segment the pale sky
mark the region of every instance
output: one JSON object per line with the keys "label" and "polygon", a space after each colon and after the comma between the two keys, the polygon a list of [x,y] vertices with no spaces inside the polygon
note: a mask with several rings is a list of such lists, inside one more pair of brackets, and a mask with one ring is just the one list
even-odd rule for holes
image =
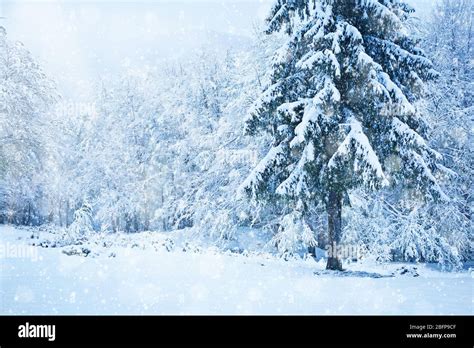
{"label": "pale sky", "polygon": [[[0,25],[5,26],[10,39],[22,41],[25,45],[37,58],[50,76],[56,80],[62,93],[87,98],[89,93],[87,86],[99,76],[119,71],[121,67],[159,64],[160,60],[175,57],[182,57],[206,45],[224,50],[230,47],[241,47],[247,44],[256,24],[263,22],[273,1],[269,0],[189,0],[171,1],[167,0],[113,1],[83,0],[0,0],[0,16],[7,17],[0,20]],[[423,17],[431,11],[432,0],[412,0]]]}

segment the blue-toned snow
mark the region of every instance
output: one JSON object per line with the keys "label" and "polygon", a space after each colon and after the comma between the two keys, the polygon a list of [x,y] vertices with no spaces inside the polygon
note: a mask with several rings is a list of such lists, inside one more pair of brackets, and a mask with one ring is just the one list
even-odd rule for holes
{"label": "blue-toned snow", "polygon": [[[2,250],[0,261],[0,314],[324,314],[473,314],[473,280],[471,270],[449,273],[424,265],[416,265],[420,276],[401,275],[385,278],[371,278],[359,276],[345,277],[313,273],[324,269],[324,259],[317,263],[314,259],[285,261],[267,254],[222,252],[214,247],[199,248],[187,245],[180,234],[144,233],[129,235],[121,234],[107,235],[81,246],[57,248],[32,247],[28,249],[27,245],[42,240],[33,238],[37,233],[0,225],[0,239]],[[402,264],[379,265],[354,263],[346,266],[351,269],[388,275]],[[66,255],[63,251],[79,250],[83,248],[91,250],[88,256]],[[174,246],[169,242],[174,238]]]}

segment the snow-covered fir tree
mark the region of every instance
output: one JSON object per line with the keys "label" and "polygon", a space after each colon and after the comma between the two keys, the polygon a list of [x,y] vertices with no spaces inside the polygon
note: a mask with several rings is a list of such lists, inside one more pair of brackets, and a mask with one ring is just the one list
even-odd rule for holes
{"label": "snow-covered fir tree", "polygon": [[446,166],[442,189],[449,196],[449,201],[432,202],[416,202],[404,198],[400,190],[385,190],[361,197],[360,192],[351,195],[351,210],[346,216],[345,236],[349,243],[361,242],[379,260],[426,262],[439,263],[445,269],[460,268],[463,262],[472,257],[473,243],[472,214],[472,182],[474,166],[474,154],[472,146],[472,132],[474,119],[473,98],[472,40],[473,36],[474,3],[469,0],[443,0],[438,2],[428,22],[418,25],[417,29],[422,40],[421,45],[441,76],[428,84],[425,105],[430,126],[429,135],[430,144],[443,156],[442,164]]}
{"label": "snow-covered fir tree", "polygon": [[71,242],[83,237],[84,237],[89,233],[93,231],[93,225],[92,208],[88,200],[84,200],[81,207],[75,211],[74,216],[74,220],[72,224],[68,227],[67,232],[68,237]]}
{"label": "snow-covered fir tree", "polygon": [[[264,202],[282,200],[297,210],[306,211],[317,202],[323,202],[328,215],[328,232],[330,245],[340,244],[342,227],[341,215],[343,200],[349,190],[356,188],[378,189],[385,186],[402,184],[412,192],[423,192],[428,198],[445,198],[434,174],[440,155],[429,147],[425,139],[427,126],[416,102],[422,97],[424,82],[438,76],[432,64],[425,56],[405,24],[414,10],[400,0],[277,0],[268,19],[268,34],[285,30],[288,35],[288,42],[276,52],[271,71],[271,80],[250,112],[246,124],[246,133],[250,135],[263,131],[271,134],[273,142],[267,154],[242,185],[242,189],[255,200]],[[327,269],[342,269],[341,261],[336,256],[328,258]]]}

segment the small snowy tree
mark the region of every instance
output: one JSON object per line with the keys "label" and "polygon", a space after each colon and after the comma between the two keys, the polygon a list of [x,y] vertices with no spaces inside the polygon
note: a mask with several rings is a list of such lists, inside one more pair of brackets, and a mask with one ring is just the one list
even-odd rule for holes
{"label": "small snowy tree", "polygon": [[[285,29],[289,37],[287,43],[276,53],[271,71],[271,81],[251,110],[246,125],[246,133],[253,136],[260,131],[268,132],[274,140],[268,153],[243,184],[243,190],[255,200],[265,201],[280,200],[308,207],[316,201],[325,202],[328,218],[328,232],[330,245],[340,244],[342,227],[341,215],[343,199],[349,190],[361,187],[375,189],[392,184],[403,184],[414,192],[424,192],[435,198],[443,197],[443,193],[433,173],[439,154],[429,147],[424,138],[427,129],[423,116],[414,103],[422,97],[424,82],[438,76],[404,24],[413,10],[403,2],[396,0],[278,0],[272,8],[268,21],[268,34]],[[341,261],[336,257],[328,257],[327,269],[342,269]]]}
{"label": "small snowy tree", "polygon": [[362,250],[366,251],[362,257],[374,260],[378,262],[392,261],[392,251],[391,246],[393,230],[392,215],[387,212],[387,203],[384,203],[383,199],[379,193],[368,194],[359,190],[357,190],[349,194],[351,206],[351,209],[345,214],[346,224],[343,231],[342,243],[350,245],[357,245]]}
{"label": "small snowy tree", "polygon": [[391,247],[395,254],[396,259],[413,262],[436,262],[441,264],[443,268],[458,268],[461,264],[461,256],[459,253],[458,243],[453,239],[449,240],[449,234],[441,231],[433,221],[426,219],[427,214],[422,208],[414,206],[407,214],[399,215],[394,222],[392,231],[393,239],[391,243]]}
{"label": "small snowy tree", "polygon": [[276,246],[280,254],[287,257],[292,255],[300,249],[305,249],[317,247],[317,242],[312,231],[306,223],[299,212],[296,211],[286,215],[282,219],[277,233],[270,242]]}
{"label": "small snowy tree", "polygon": [[81,238],[93,231],[92,207],[86,199],[82,205],[79,209],[75,211],[74,216],[74,220],[67,230],[67,234],[70,241],[73,241]]}

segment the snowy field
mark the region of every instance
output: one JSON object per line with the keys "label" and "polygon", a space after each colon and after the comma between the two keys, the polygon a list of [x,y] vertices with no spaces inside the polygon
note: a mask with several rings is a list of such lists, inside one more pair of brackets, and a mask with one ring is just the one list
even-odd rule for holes
{"label": "snowy field", "polygon": [[[387,265],[351,264],[346,267],[351,271],[344,276],[324,273],[324,259],[317,263],[314,259],[285,261],[266,254],[221,252],[211,247],[201,248],[179,245],[185,242],[172,242],[173,234],[147,233],[132,235],[115,234],[73,247],[28,247],[44,238],[41,234],[0,225],[1,254],[0,285],[0,314],[324,314],[473,314],[473,280],[470,270],[454,273],[442,272],[430,266],[393,264]],[[398,271],[402,266],[412,270],[403,275]]]}

